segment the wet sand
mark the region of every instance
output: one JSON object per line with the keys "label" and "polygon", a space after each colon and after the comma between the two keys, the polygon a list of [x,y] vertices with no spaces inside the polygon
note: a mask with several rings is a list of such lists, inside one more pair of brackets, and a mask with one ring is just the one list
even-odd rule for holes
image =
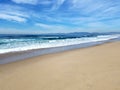
{"label": "wet sand", "polygon": [[120,90],[120,42],[112,42],[114,43],[109,43],[97,46],[81,49],[73,50],[59,53],[46,55],[35,57],[28,59],[7,64],[0,65],[0,90]]}

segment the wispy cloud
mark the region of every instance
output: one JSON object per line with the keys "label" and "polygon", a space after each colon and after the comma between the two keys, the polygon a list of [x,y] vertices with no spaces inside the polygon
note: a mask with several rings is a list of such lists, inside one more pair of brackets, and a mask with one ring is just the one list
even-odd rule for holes
{"label": "wispy cloud", "polygon": [[26,19],[18,16],[14,16],[7,14],[0,14],[0,19],[3,19],[11,21],[24,22],[26,22]]}
{"label": "wispy cloud", "polygon": [[59,29],[67,27],[63,25],[58,25],[50,24],[38,23],[35,24],[35,25],[40,27],[44,29],[56,29],[60,28]]}
{"label": "wispy cloud", "polygon": [[38,0],[11,0],[14,2],[20,4],[22,3],[27,4],[34,4],[32,5],[37,4]]}
{"label": "wispy cloud", "polygon": [[66,0],[55,0],[53,3],[52,10],[56,10],[60,8],[61,6]]}
{"label": "wispy cloud", "polygon": [[35,5],[40,4],[47,5],[51,3],[51,0],[11,0],[14,2],[18,4],[28,4]]}
{"label": "wispy cloud", "polygon": [[[78,29],[78,28],[74,29],[76,28],[71,28],[71,27],[64,25],[62,25],[58,24],[60,25],[56,24],[57,25],[53,24],[48,24],[40,23],[36,23],[35,26],[39,27],[40,30],[47,30],[49,32],[47,33],[54,32],[67,32],[67,30],[71,30],[71,32],[77,31]],[[79,28],[79,29],[80,29],[81,28]]]}
{"label": "wispy cloud", "polygon": [[114,2],[111,0],[73,0],[72,2],[71,0],[71,5],[70,9],[73,9],[71,10],[78,12],[76,13],[81,13],[85,15],[94,16],[100,15],[103,16],[107,14],[108,16],[108,14],[112,14],[119,13],[120,11],[120,4],[119,6],[117,1],[116,3],[114,0]]}
{"label": "wispy cloud", "polygon": [[22,11],[22,8],[17,6],[13,6],[5,4],[0,4],[0,19],[8,20],[11,21],[22,22],[26,22],[27,20],[28,17],[29,19],[29,15]]}
{"label": "wispy cloud", "polygon": [[51,28],[53,27],[53,26],[46,24],[41,23],[37,23],[34,25],[41,27],[42,28],[46,28],[44,29],[48,28],[46,29]]}
{"label": "wispy cloud", "polygon": [[[80,31],[96,29],[101,29],[103,30],[113,28],[120,28],[120,26],[118,25],[120,21],[120,1],[118,0],[12,0],[8,1],[11,3],[4,2],[4,0],[3,0],[1,4],[0,5],[0,19],[11,21],[17,21],[13,23],[19,22],[22,24],[23,24],[23,29],[25,25],[33,29],[39,30],[54,31],[54,32],[59,31],[73,31],[75,30]],[[117,26],[115,23],[112,22],[117,22]],[[9,21],[8,24],[10,23]],[[26,23],[22,23],[23,22],[24,22]]]}

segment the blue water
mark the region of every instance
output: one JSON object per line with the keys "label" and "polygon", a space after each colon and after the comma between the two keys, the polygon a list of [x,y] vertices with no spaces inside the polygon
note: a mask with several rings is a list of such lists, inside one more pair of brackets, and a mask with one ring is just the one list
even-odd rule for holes
{"label": "blue water", "polygon": [[117,38],[120,38],[120,34],[118,33],[71,33],[67,34],[61,33],[63,34],[58,33],[56,34],[50,34],[34,35],[0,35],[0,54],[12,52],[24,51],[28,50],[39,49],[55,47],[65,46],[82,44],[89,43],[95,43],[103,41],[106,41]]}

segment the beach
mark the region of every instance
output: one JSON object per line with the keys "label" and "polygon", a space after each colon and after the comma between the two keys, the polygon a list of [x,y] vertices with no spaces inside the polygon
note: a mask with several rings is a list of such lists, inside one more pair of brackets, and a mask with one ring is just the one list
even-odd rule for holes
{"label": "beach", "polygon": [[51,54],[34,57],[20,61],[18,61],[6,64],[1,64],[0,67],[0,90],[120,90],[120,42],[111,42],[113,43],[108,43],[91,47],[86,48],[78,49],[62,52]]}

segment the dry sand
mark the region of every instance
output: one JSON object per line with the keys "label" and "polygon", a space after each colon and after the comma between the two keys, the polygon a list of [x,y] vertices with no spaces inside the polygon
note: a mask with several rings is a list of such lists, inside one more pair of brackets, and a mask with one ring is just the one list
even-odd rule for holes
{"label": "dry sand", "polygon": [[102,45],[88,48],[75,50],[63,52],[62,53],[52,54],[41,56],[31,58],[23,61],[19,61],[12,63],[1,65],[0,66],[0,90],[120,90],[120,42],[116,42],[112,43],[109,43]]}

